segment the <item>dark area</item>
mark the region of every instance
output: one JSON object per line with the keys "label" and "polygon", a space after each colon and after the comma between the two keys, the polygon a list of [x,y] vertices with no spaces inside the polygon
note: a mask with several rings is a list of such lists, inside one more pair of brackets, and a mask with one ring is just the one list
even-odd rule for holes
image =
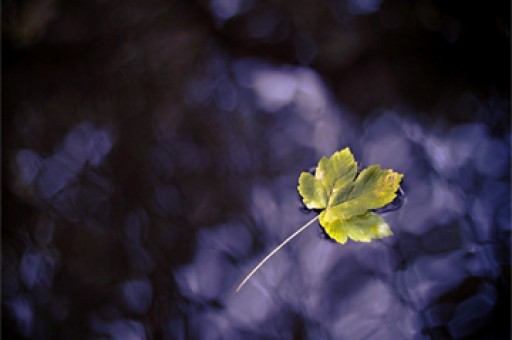
{"label": "dark area", "polygon": [[[510,165],[510,2],[370,0],[279,1],[275,0],[121,1],[12,0],[2,2],[2,335],[9,339],[395,339],[510,339]],[[322,238],[322,231],[311,227],[268,262],[238,294],[233,291],[243,277],[266,253],[315,215],[302,213],[296,190],[298,175],[317,161],[348,145],[361,165],[378,164],[405,174],[405,195],[381,212],[395,235],[368,243],[337,244]]]}

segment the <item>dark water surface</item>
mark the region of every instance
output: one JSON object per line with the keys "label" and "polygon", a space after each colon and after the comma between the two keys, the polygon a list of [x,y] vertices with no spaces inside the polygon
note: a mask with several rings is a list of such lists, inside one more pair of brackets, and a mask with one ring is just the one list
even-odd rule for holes
{"label": "dark water surface", "polygon": [[[3,79],[2,332],[6,339],[499,339],[510,339],[510,2],[477,5],[464,2],[378,0],[278,1],[221,0],[201,1],[4,1]],[[245,274],[269,251],[315,215],[303,213],[296,189],[298,176],[321,158],[348,145],[362,165],[378,164],[405,174],[402,208],[382,212],[395,236],[369,243],[337,244],[324,239],[318,226],[307,229],[267,263],[237,295],[234,290]]]}

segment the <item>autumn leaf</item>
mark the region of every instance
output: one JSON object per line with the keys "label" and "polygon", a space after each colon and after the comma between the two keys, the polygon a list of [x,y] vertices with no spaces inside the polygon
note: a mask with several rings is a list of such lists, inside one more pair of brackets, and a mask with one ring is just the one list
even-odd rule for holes
{"label": "autumn leaf", "polygon": [[314,175],[304,171],[300,176],[298,190],[307,208],[320,210],[319,222],[329,236],[338,242],[343,244],[349,238],[355,241],[368,242],[376,238],[382,238],[393,234],[383,218],[371,211],[382,207],[392,202],[400,185],[403,175],[388,169],[383,169],[378,165],[373,165],[363,170],[357,176],[357,165],[349,148],[345,148],[328,158],[323,157],[319,162]]}
{"label": "autumn leaf", "polygon": [[343,245],[349,239],[360,242],[369,242],[373,239],[380,239],[392,235],[392,231],[384,219],[373,211],[389,204],[396,198],[403,175],[390,169],[383,169],[378,165],[369,166],[358,174],[358,166],[349,148],[345,148],[333,154],[330,158],[322,157],[319,162],[313,174],[306,172],[301,172],[297,189],[305,206],[309,209],[318,211],[319,215],[312,219],[296,231],[274,249],[262,260],[255,267],[242,281],[236,289],[237,293],[260,267],[285,245],[317,220],[331,238]]}

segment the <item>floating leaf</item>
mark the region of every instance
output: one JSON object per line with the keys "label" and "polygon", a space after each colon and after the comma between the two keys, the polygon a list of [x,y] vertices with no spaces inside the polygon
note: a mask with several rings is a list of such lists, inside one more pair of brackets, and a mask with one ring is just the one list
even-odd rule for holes
{"label": "floating leaf", "polygon": [[305,224],[274,249],[245,277],[236,290],[238,292],[256,271],[270,258],[285,245],[317,220],[331,238],[342,244],[346,243],[348,238],[361,242],[369,242],[373,239],[378,239],[392,235],[392,231],[384,219],[371,210],[379,209],[392,202],[397,195],[403,175],[390,169],[383,169],[378,165],[372,165],[357,174],[357,164],[349,148],[345,148],[333,154],[330,158],[322,157],[313,174],[306,172],[300,173],[297,190],[302,197],[303,202],[308,209],[320,210],[320,214]]}
{"label": "floating leaf", "polygon": [[319,162],[314,175],[304,172],[300,175],[298,190],[302,197],[305,205],[311,209],[323,209],[319,217],[320,223],[330,237],[340,243],[346,243],[347,237],[356,241],[368,242],[374,238],[381,238],[392,234],[390,228],[380,216],[369,211],[380,208],[392,202],[396,196],[403,175],[388,169],[383,169],[378,165],[373,165],[363,170],[357,176],[357,164],[348,147],[335,153],[328,159],[324,157]]}

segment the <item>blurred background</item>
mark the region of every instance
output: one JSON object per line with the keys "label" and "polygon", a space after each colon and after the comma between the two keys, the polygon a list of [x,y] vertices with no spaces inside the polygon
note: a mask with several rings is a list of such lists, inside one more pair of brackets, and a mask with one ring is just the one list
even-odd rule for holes
{"label": "blurred background", "polygon": [[[479,2],[428,0],[265,0],[125,1],[103,0],[5,0],[2,13],[2,334],[9,339],[510,339],[510,1]],[[269,261],[237,295],[233,289],[265,254],[315,215],[303,213],[296,189],[298,176],[321,158],[348,145],[362,165],[378,164],[404,173],[405,204],[397,211],[384,214],[395,236],[369,243],[337,244],[323,238],[319,225],[309,228]]]}

